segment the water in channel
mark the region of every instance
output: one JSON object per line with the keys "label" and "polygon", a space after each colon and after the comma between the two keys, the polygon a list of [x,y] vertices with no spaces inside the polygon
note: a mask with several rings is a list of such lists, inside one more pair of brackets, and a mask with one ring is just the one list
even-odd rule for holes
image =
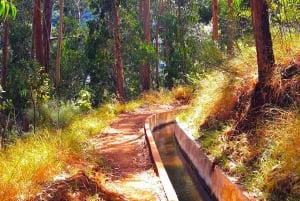
{"label": "water in channel", "polygon": [[177,145],[174,135],[174,123],[168,124],[155,130],[153,135],[162,160],[165,168],[172,183],[175,190],[180,201],[210,201],[211,199],[207,192],[204,189],[201,183],[196,177],[193,173],[192,169],[187,163],[181,153]]}

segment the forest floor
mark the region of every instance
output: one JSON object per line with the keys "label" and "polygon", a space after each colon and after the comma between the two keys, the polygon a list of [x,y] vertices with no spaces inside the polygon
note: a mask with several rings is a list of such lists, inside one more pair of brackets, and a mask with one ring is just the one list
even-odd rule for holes
{"label": "forest floor", "polygon": [[[149,150],[144,133],[144,123],[146,118],[153,114],[175,109],[177,105],[157,105],[153,104],[143,106],[139,108],[134,112],[120,114],[116,120],[112,122],[109,128],[95,136],[89,141],[90,149],[87,154],[90,159],[79,163],[78,168],[79,170],[77,174],[67,178],[53,182],[46,186],[42,193],[41,193],[31,201],[46,200],[73,200],[85,200],[89,201],[96,200],[109,200],[152,201],[163,201],[167,200],[159,178],[155,173]],[[96,161],[96,163],[89,163],[89,161]]]}

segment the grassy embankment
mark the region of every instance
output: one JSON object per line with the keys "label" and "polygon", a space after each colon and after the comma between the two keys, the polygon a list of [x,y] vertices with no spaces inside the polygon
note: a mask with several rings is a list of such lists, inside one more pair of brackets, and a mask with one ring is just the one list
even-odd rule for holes
{"label": "grassy embankment", "polygon": [[[65,127],[61,129],[49,128],[49,125],[39,127],[36,134],[30,133],[26,135],[23,139],[18,139],[15,143],[10,145],[7,150],[0,153],[0,201],[15,200],[25,200],[32,196],[36,195],[41,189],[45,182],[52,182],[57,175],[64,175],[67,177],[75,175],[85,162],[98,164],[99,160],[90,155],[87,150],[88,146],[88,139],[97,134],[101,133],[115,118],[119,113],[132,111],[143,104],[156,103],[166,103],[172,101],[172,95],[168,91],[168,96],[163,91],[159,92],[151,92],[147,94],[143,94],[142,99],[130,102],[124,105],[116,103],[112,104],[106,104],[85,114],[79,114],[73,115],[72,119]],[[64,115],[72,115],[70,111],[61,112],[61,120],[64,118],[70,119],[70,117],[64,117]],[[86,168],[85,172],[90,172]]]}
{"label": "grassy embankment", "polygon": [[[192,102],[192,106],[188,115],[184,114],[180,117],[183,122],[187,123],[192,132],[210,158],[215,161],[230,175],[238,178],[242,186],[253,196],[260,200],[300,200],[300,151],[299,147],[300,139],[300,118],[299,101],[297,106],[296,101],[282,107],[266,104],[257,118],[253,129],[236,135],[232,135],[239,118],[245,118],[251,94],[257,78],[256,56],[255,47],[241,46],[241,53],[236,57],[228,60],[221,68],[211,71],[200,81],[196,97]],[[293,82],[299,84],[299,72],[289,84],[289,88],[285,88],[285,83],[280,78],[280,69],[289,65],[295,55],[300,53],[299,35],[293,35],[292,37],[285,40],[278,38],[274,40],[274,51],[276,63],[280,64],[272,81],[273,86],[277,86],[276,90],[278,96],[282,95],[286,89],[292,89],[294,94],[299,97],[299,93],[293,89]]]}

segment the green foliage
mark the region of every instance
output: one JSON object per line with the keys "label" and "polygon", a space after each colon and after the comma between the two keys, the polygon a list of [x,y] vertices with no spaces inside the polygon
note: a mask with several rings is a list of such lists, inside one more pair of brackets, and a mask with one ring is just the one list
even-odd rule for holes
{"label": "green foliage", "polygon": [[0,16],[5,19],[10,15],[14,18],[16,17],[17,11],[17,10],[14,4],[12,2],[14,1],[1,0],[0,3]]}
{"label": "green foliage", "polygon": [[[39,72],[36,74],[30,74],[29,76],[28,83],[27,83],[29,86],[29,93],[31,94],[31,98],[38,104],[43,103],[49,100],[52,94],[54,89],[52,85],[51,81],[48,76],[48,74]],[[21,92],[25,95],[27,94],[26,89],[25,89]]]}
{"label": "green foliage", "polygon": [[89,91],[85,90],[81,90],[78,95],[78,97],[76,103],[76,104],[79,108],[81,112],[85,112],[91,109],[92,105],[91,100],[91,95]]}
{"label": "green foliage", "polygon": [[74,100],[81,89],[82,89],[86,86],[85,81],[87,77],[88,73],[89,65],[89,61],[86,55],[84,50],[80,47],[81,39],[66,39],[63,43],[63,47],[61,65],[61,76],[60,89],[60,93],[65,100]]}
{"label": "green foliage", "polygon": [[22,21],[20,22],[18,19],[19,17],[26,18],[22,16],[18,16],[17,20],[10,22],[10,27],[9,42],[11,50],[11,62],[15,65],[21,61],[23,60],[27,60],[28,61],[30,57],[31,35],[31,25]]}
{"label": "green foliage", "polygon": [[53,85],[50,79],[48,74],[41,73],[41,69],[40,65],[35,62],[25,61],[20,61],[8,71],[7,88],[9,89],[8,94],[8,98],[12,100],[15,107],[19,110],[24,109],[30,102],[33,104],[41,104],[46,101],[50,99],[54,91]]}
{"label": "green foliage", "polygon": [[[77,106],[76,106],[74,102],[64,102],[56,100],[51,100],[41,105],[37,108],[37,115],[36,113],[37,121],[37,125],[42,127],[43,126],[45,127],[50,126],[50,127],[54,126],[57,128],[63,128],[69,124],[79,112],[79,110]],[[32,107],[26,109],[26,115],[29,121],[32,122],[33,120],[33,108]]]}
{"label": "green foliage", "polygon": [[198,14],[199,14],[200,22],[204,23],[205,24],[209,24],[210,20],[211,22],[212,14],[212,5],[211,7],[212,3],[211,0],[207,1],[202,1],[200,4]]}
{"label": "green foliage", "polygon": [[270,0],[271,20],[274,22],[279,24],[279,25],[289,29],[293,29],[294,26],[297,30],[297,28],[300,24],[300,16],[299,18],[300,10],[299,12],[300,1],[298,0],[272,0],[271,2]]}

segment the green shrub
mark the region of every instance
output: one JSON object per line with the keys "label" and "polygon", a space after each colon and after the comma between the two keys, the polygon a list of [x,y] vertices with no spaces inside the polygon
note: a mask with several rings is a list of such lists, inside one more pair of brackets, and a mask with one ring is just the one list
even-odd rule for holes
{"label": "green shrub", "polygon": [[89,91],[85,90],[81,90],[78,95],[78,100],[77,98],[76,106],[78,106],[80,110],[80,111],[85,112],[91,109],[92,105],[91,100],[91,93]]}

